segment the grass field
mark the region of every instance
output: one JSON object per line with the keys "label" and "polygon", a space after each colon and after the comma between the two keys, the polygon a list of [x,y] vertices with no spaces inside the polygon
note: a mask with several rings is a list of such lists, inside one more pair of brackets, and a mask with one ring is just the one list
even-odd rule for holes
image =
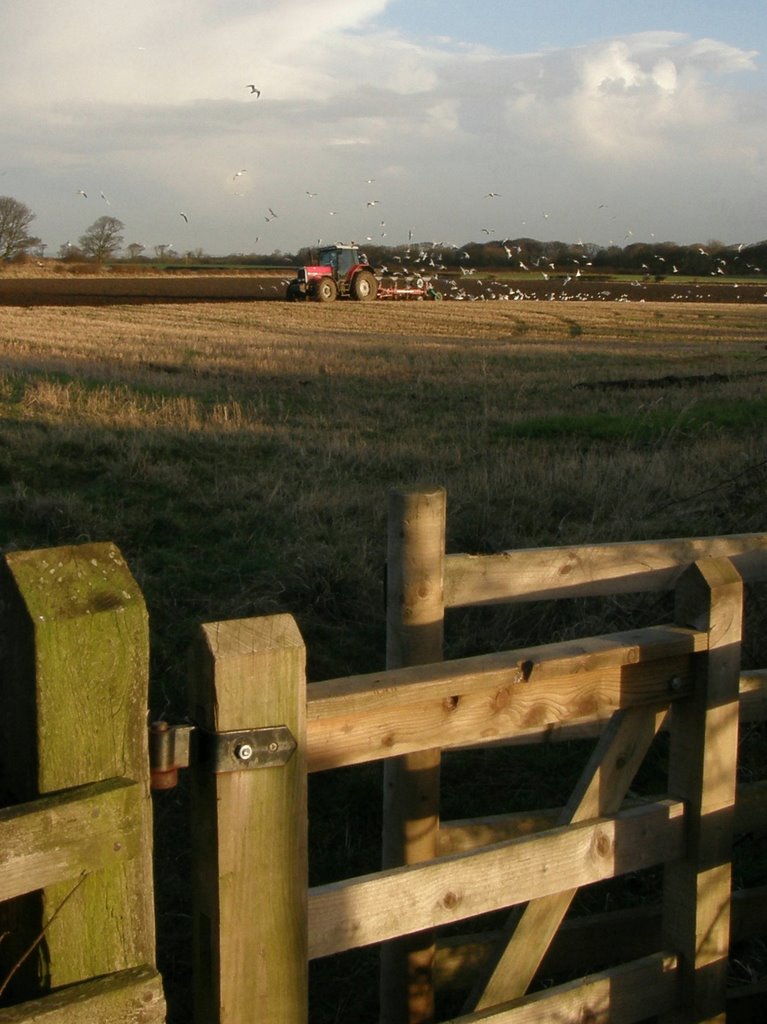
{"label": "grass field", "polygon": [[[482,552],[518,547],[743,532],[765,529],[767,322],[759,305],[580,303],[287,304],[276,303],[0,308],[0,534],[4,551],[109,539],[117,542],[146,595],[152,630],[151,714],[174,720],[186,715],[184,654],[199,622],[283,611],[294,613],[307,644],[311,680],[381,668],[384,649],[382,590],[387,489],[419,482],[445,485],[448,495],[448,550]],[[446,646],[450,657],[655,621],[663,609],[630,600],[451,614]],[[313,837],[313,881],[376,866],[377,800],[368,791],[378,777],[362,774],[339,792],[319,776],[312,798],[333,808]],[[186,844],[164,852],[162,870],[178,877],[162,883],[160,932],[166,941],[163,961],[178,1020],[183,1019],[188,926],[183,883]],[[560,760],[554,770],[537,757],[523,766],[517,761],[503,799],[540,806],[555,804],[569,778]],[[467,813],[463,768],[447,769],[446,814]],[[312,1021],[365,1020],[348,981],[339,984],[342,1007]],[[157,817],[177,829],[184,793],[164,798]],[[750,640],[745,653],[751,664],[767,664],[765,646]],[[338,871],[339,848],[349,861]]]}

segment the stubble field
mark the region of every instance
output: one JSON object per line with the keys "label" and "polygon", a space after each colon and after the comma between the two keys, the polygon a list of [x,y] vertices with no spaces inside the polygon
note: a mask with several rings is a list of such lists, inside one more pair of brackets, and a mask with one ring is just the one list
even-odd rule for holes
{"label": "stubble field", "polygon": [[[382,589],[388,488],[420,482],[445,485],[448,496],[448,550],[482,552],[509,548],[764,530],[767,471],[767,320],[757,304],[571,303],[219,303],[0,308],[0,542],[7,551],[109,539],[117,542],[146,595],[152,631],[151,714],[177,720],[186,714],[184,654],[199,622],[284,611],[294,614],[307,642],[311,680],[381,668],[384,652]],[[453,615],[448,622],[447,649],[451,657],[657,621],[659,608],[628,599],[619,603],[571,602],[557,609],[525,608]],[[374,868],[378,806],[367,778],[346,788],[340,802],[320,779],[315,786],[321,826],[312,837],[312,881]],[[188,957],[184,843],[163,852],[160,931],[163,964],[178,1020],[183,1019]],[[556,805],[565,773],[515,766],[512,804]],[[350,981],[334,981],[343,1007],[327,1020],[364,1020]],[[168,797],[157,812],[178,827],[183,794]],[[750,646],[746,658],[766,665],[765,652]],[[457,784],[445,804],[455,803],[463,791]],[[445,806],[448,814],[466,814],[466,807]]]}

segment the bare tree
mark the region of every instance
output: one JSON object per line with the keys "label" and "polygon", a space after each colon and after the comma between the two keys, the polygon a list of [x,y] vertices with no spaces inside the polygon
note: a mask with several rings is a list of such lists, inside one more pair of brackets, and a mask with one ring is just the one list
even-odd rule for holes
{"label": "bare tree", "polygon": [[79,246],[85,255],[99,261],[112,257],[123,242],[122,232],[124,225],[119,219],[108,216],[102,216],[93,223],[79,239]]}
{"label": "bare tree", "polygon": [[145,245],[135,242],[128,245],[126,249],[130,259],[134,260],[138,258],[145,249]]}
{"label": "bare tree", "polygon": [[0,258],[10,259],[23,255],[31,248],[40,244],[41,240],[28,234],[28,228],[36,215],[23,203],[11,197],[5,196],[0,196]]}

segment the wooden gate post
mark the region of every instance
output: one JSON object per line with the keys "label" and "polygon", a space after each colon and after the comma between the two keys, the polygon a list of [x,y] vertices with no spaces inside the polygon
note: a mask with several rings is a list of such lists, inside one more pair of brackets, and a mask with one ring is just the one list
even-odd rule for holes
{"label": "wooden gate post", "polygon": [[[165,1019],[155,962],[151,813],[146,723],[148,692],[148,620],[142,595],[116,546],[106,543],[7,554],[0,565],[2,660],[0,668],[0,779],[5,803],[12,806],[54,793],[39,803],[42,821],[50,822],[42,833],[21,841],[17,858],[28,864],[28,888],[18,887],[19,896],[0,907],[0,982],[49,921],[35,950],[14,976],[7,992],[15,1002],[96,977],[136,968],[150,988],[142,988],[147,1021]],[[110,794],[124,794],[123,808],[105,831]],[[38,805],[31,803],[29,819]]]}
{"label": "wooden gate post", "polygon": [[[426,490],[393,490],[389,496],[387,563],[387,665],[389,669],[441,661],[443,657],[444,606],[443,595],[446,513],[446,495],[443,487]],[[434,859],[438,853],[440,750],[432,750],[390,759],[384,764],[383,868]],[[434,954],[433,936],[423,934],[389,942],[382,948],[381,975],[381,1024],[428,1024],[434,1017],[432,966]]]}
{"label": "wooden gate post", "polygon": [[669,1024],[700,1024],[726,1021],[725,992],[728,961],[732,872],[731,854],[736,782],[743,591],[741,576],[728,559],[701,559],[681,576],[676,589],[676,621],[680,625],[709,632],[708,652],[698,655],[694,693],[690,698],[674,702],[670,717],[669,795],[685,799],[688,838],[687,857],[666,867],[664,877],[663,916],[664,948],[680,953],[680,1009],[662,1019]]}
{"label": "wooden gate post", "polygon": [[[202,740],[216,748],[217,734],[287,727],[298,745],[286,763],[264,767],[233,768],[229,763],[216,772],[215,753],[200,742],[192,765],[192,796],[195,974],[195,1020],[202,1024],[307,1024],[308,1012],[307,906],[307,780],[305,758],[306,699],[305,648],[296,623],[289,614],[204,624],[192,649],[191,678],[191,710]],[[257,740],[247,736],[235,740],[234,756],[246,761]],[[279,739],[266,744],[277,748]]]}

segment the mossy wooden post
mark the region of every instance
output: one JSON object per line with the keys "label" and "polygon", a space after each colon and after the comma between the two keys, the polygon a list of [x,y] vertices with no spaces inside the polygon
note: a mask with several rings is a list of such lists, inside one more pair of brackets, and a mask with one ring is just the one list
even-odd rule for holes
{"label": "mossy wooden post", "polygon": [[201,1024],[306,1024],[308,1017],[307,900],[307,781],[305,759],[306,684],[305,679],[305,648],[296,623],[289,614],[202,625],[191,653],[191,709],[196,725],[212,733],[287,726],[298,745],[287,764],[215,773],[196,757],[192,775],[195,995],[195,1019]]}
{"label": "mossy wooden post", "polygon": [[[389,496],[387,559],[387,669],[442,661],[444,620],[443,585],[445,551],[446,497],[443,487],[426,490],[393,490]],[[384,767],[383,868],[412,864],[438,856],[440,750],[432,750],[390,759]],[[381,969],[381,1024],[426,1024],[434,1018],[432,972],[434,937],[423,934],[390,942],[383,947]]]}
{"label": "mossy wooden post", "polygon": [[725,990],[728,962],[732,871],[731,852],[736,785],[739,703],[739,679],[743,589],[740,575],[728,559],[701,559],[682,576],[676,588],[676,623],[709,632],[709,651],[698,656],[694,695],[673,704],[670,726],[669,794],[685,800],[688,836],[687,857],[666,867],[664,881],[663,920],[664,947],[680,954],[679,1010],[663,1018],[668,1024],[725,1022]]}
{"label": "mossy wooden post", "polygon": [[[148,624],[144,599],[116,546],[106,543],[6,554],[0,569],[2,667],[0,673],[0,777],[5,805],[16,805],[52,793],[65,810],[68,790],[105,780],[126,779],[124,817],[132,821],[128,835],[117,831],[110,847],[117,856],[97,870],[53,884],[0,906],[0,932],[6,932],[0,945],[0,981],[48,921],[37,950],[14,976],[7,994],[13,1003],[98,976],[148,965],[152,975],[155,955],[151,815],[147,746]],[[95,802],[90,813],[97,833],[102,809]],[[59,834],[50,834],[50,850],[56,850]],[[156,1014],[146,1020],[165,1019],[155,1003]]]}

